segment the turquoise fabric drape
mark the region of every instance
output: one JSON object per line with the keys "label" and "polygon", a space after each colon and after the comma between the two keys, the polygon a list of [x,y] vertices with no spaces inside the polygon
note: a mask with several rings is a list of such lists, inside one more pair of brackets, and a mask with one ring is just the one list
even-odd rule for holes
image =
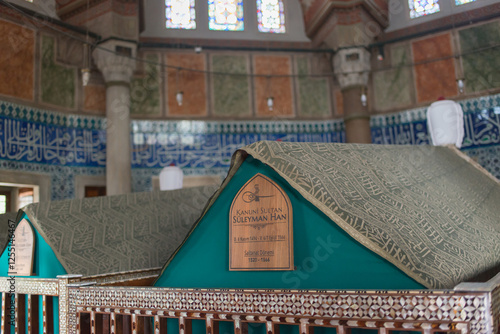
{"label": "turquoise fabric drape", "polygon": [[[50,247],[40,235],[37,230],[33,228],[35,239],[35,245],[33,269],[34,275],[28,277],[37,278],[55,278],[59,275],[67,274],[61,263],[59,261]],[[0,276],[4,277],[8,276],[8,253],[6,247],[0,257]],[[53,297],[53,313],[54,333],[59,333],[59,316],[58,297]],[[43,334],[43,328],[41,325],[43,321],[42,296],[38,296],[39,300],[39,321],[40,325],[38,333]],[[26,219],[31,223],[25,213],[22,218]],[[25,321],[27,324],[27,303],[26,306],[26,316]],[[13,334],[14,328],[12,325],[11,331]],[[15,276],[19,278],[24,276]]]}
{"label": "turquoise fabric drape", "polygon": [[[57,275],[62,275],[67,274],[67,272],[59,261],[51,248],[40,235],[37,230],[33,227],[35,238],[34,263],[33,268],[34,275],[28,277],[45,278],[56,278]],[[0,276],[8,276],[8,254],[5,248],[0,258]],[[31,223],[28,217],[24,214],[21,219],[25,218]]]}
{"label": "turquoise fabric drape", "polygon": [[[158,279],[154,286],[189,288],[250,288],[285,289],[426,289],[422,286],[389,262],[367,249],[352,238],[314,206],[308,202],[269,167],[248,156],[226,187]],[[228,217],[231,203],[238,190],[251,178],[259,172],[276,181],[287,193],[292,203],[293,211],[294,260],[296,271],[229,271]]]}

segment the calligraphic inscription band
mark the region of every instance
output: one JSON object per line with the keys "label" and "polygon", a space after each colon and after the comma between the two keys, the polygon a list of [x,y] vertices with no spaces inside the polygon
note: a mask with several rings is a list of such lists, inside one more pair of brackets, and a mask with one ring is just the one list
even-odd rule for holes
{"label": "calligraphic inscription band", "polygon": [[230,259],[229,270],[293,270],[294,266],[293,259],[293,214],[291,202],[283,189],[271,179],[259,173],[252,178],[242,187],[234,198],[229,213],[229,255]]}

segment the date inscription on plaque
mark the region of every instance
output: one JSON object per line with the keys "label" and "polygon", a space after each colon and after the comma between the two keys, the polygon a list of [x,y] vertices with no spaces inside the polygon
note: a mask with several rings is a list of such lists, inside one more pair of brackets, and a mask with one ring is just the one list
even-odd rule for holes
{"label": "date inscription on plaque", "polygon": [[229,215],[229,259],[229,269],[234,271],[267,270],[293,270],[294,266],[293,257],[293,213],[291,203],[287,195],[280,186],[267,177],[259,173],[247,182],[239,191],[233,200]]}
{"label": "date inscription on plaque", "polygon": [[13,265],[9,259],[9,272],[14,272],[18,276],[31,276],[33,273],[34,248],[35,244],[34,233],[32,227],[26,219],[22,219],[16,228],[12,244],[14,258]]}

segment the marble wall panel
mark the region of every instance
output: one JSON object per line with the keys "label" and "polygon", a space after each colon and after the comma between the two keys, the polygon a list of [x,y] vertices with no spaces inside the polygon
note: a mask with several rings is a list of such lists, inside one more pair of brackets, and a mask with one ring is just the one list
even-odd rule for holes
{"label": "marble wall panel", "polygon": [[138,72],[131,81],[130,86],[131,114],[140,115],[161,115],[161,109],[160,92],[162,79],[161,74],[160,56],[157,54],[145,54],[138,57],[145,60],[144,62],[138,62],[137,66],[139,70]]}
{"label": "marble wall panel", "polygon": [[[288,56],[254,56],[254,73],[257,75],[269,75],[270,77],[257,76],[254,78],[255,96],[255,103],[257,112],[257,116],[269,117],[270,116],[294,116],[292,85],[292,77],[271,77],[279,75],[291,75],[291,58]],[[271,111],[266,102],[268,97],[274,97],[274,105]]]}
{"label": "marble wall panel", "polygon": [[[169,66],[166,70],[167,79],[166,92],[165,96],[167,101],[167,114],[170,116],[205,116],[208,114],[207,103],[207,93],[206,74],[192,71],[179,71],[174,67],[188,68],[202,71],[206,70],[206,56],[202,54],[166,53],[165,63]],[[176,98],[177,91],[183,91],[183,101],[182,106],[178,105]]]}
{"label": "marble wall panel", "polygon": [[500,87],[500,48],[497,47],[500,43],[500,22],[498,21],[470,28],[464,29],[459,31],[459,37],[462,56],[462,64],[464,73],[466,92],[472,93]]}
{"label": "marble wall panel", "polygon": [[89,111],[93,111],[97,112],[101,114],[105,114],[106,110],[106,87],[99,85],[88,85],[84,87],[84,109]]}
{"label": "marble wall panel", "polygon": [[71,109],[75,109],[76,75],[76,69],[58,64],[55,60],[55,45],[56,41],[55,37],[44,35],[41,36],[41,77],[40,81],[41,97],[41,101],[50,104]]}
{"label": "marble wall panel", "polygon": [[344,114],[344,110],[343,97],[342,92],[339,90],[338,89],[335,93],[335,102],[336,102],[335,106],[336,106],[335,110],[335,114],[338,115],[342,115]]}
{"label": "marble wall panel", "polygon": [[211,71],[222,74],[212,74],[213,112],[214,116],[225,116],[230,117],[251,116],[250,91],[250,79],[247,75],[249,72],[249,60],[247,56],[215,54],[211,56]]}
{"label": "marble wall panel", "polygon": [[308,117],[324,117],[332,115],[330,103],[330,96],[331,92],[328,78],[324,77],[314,77],[310,76],[309,61],[309,57],[296,57],[296,65],[298,77],[297,82],[298,82],[299,116]]}
{"label": "marble wall panel", "polygon": [[[450,34],[446,33],[416,41],[412,43],[413,56],[415,76],[417,97],[417,102],[432,102],[437,100],[441,96],[448,98],[458,95],[456,77],[453,57],[454,53],[452,47]],[[436,59],[446,58],[442,60],[436,60]]]}
{"label": "marble wall panel", "polygon": [[0,53],[0,82],[0,94],[6,95],[23,99],[30,100],[34,100],[34,56],[35,36],[33,31],[24,27],[0,19],[0,45],[2,45]]}
{"label": "marble wall panel", "polygon": [[411,62],[411,52],[408,45],[397,45],[391,47],[388,53],[390,52],[390,69],[384,69],[373,72],[374,108],[378,111],[384,111],[410,105],[412,103],[411,92],[413,87],[412,83],[413,79],[411,68],[407,64]]}

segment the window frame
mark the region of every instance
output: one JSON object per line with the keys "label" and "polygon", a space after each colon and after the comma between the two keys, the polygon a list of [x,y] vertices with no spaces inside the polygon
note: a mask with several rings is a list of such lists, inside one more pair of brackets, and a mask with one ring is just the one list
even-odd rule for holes
{"label": "window frame", "polygon": [[259,1],[262,5],[262,2],[266,0],[255,0],[255,10],[257,21],[257,30],[259,33],[268,34],[286,34],[287,32],[287,11],[284,0],[277,0],[281,8],[282,6],[282,13],[280,9],[280,17],[282,14],[282,23],[280,18],[280,24],[282,24],[282,28],[278,28],[283,30],[284,31],[274,31],[277,29],[269,29],[269,31],[261,31],[260,27],[259,16],[259,7],[258,3]]}
{"label": "window frame", "polygon": [[[237,7],[236,11],[237,15],[237,21],[241,21],[241,26],[239,27],[239,23],[234,24],[237,26],[235,29],[218,29],[214,27],[212,29],[212,25],[218,26],[216,25],[223,25],[223,24],[212,22],[212,18],[210,14],[210,7],[216,5],[211,3],[216,2],[216,0],[207,0],[207,8],[208,26],[208,30],[211,31],[219,31],[240,32],[245,31],[245,10],[244,1],[242,0],[231,0],[235,2],[236,2],[236,7]],[[241,18],[238,14],[238,8],[241,8]],[[215,11],[214,14],[213,21],[215,21],[216,20],[215,15]]]}
{"label": "window frame", "polygon": [[165,0],[164,2],[165,6],[164,5],[165,21],[165,28],[168,30],[172,29],[175,30],[196,30],[197,28],[196,15],[197,8],[196,10],[196,0],[185,0],[189,2],[190,22],[190,26],[184,27],[178,27],[180,26],[173,27],[169,27],[169,19],[167,16],[168,7],[167,2],[168,1],[171,3],[176,0]]}

